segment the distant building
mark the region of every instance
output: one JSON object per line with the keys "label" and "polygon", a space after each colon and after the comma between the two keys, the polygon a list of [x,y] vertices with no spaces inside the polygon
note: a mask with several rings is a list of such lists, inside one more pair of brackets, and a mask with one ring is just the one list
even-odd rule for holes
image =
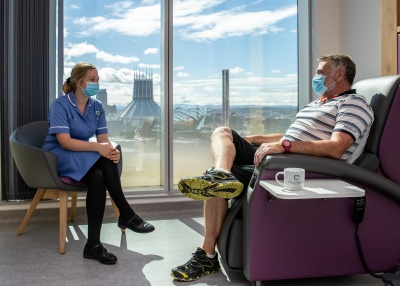
{"label": "distant building", "polygon": [[[133,94],[131,102],[118,114],[108,119],[110,129],[117,134],[130,138],[137,136],[151,138],[159,136],[161,117],[161,107],[154,101],[153,86],[153,77],[151,72],[144,72],[139,69],[134,72]],[[191,130],[200,130],[203,128],[207,113],[207,108],[203,106],[198,105],[178,104],[174,104],[173,117],[174,126],[175,130],[180,130],[184,131]],[[99,92],[100,99],[104,94]],[[105,92],[105,102],[108,94]]]}
{"label": "distant building", "polygon": [[102,102],[103,106],[106,107],[107,105],[107,93],[106,89],[99,89],[99,91],[96,96],[96,100],[97,99]]}
{"label": "distant building", "polygon": [[132,102],[129,103],[123,111],[117,115],[115,119],[123,121],[126,125],[127,122],[133,126],[140,127],[145,122],[151,121],[155,122],[160,120],[160,106],[154,101],[153,88],[153,81],[152,74],[144,73],[137,69],[134,76],[133,93]]}
{"label": "distant building", "polygon": [[97,95],[96,94],[96,99],[97,99],[102,102],[103,106],[105,110],[106,116],[110,115],[111,114],[116,114],[117,112],[116,105],[108,105],[108,97],[107,90],[105,89],[100,89]]}

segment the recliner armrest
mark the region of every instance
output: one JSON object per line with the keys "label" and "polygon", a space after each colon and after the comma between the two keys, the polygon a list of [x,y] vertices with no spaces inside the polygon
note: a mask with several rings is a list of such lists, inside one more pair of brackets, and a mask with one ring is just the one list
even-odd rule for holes
{"label": "recliner armrest", "polygon": [[391,198],[400,203],[400,185],[376,173],[362,167],[332,159],[320,157],[301,154],[278,154],[274,155],[270,155],[265,157],[262,163],[255,172],[259,181],[263,171],[267,169],[283,169],[289,167],[294,167],[303,168],[307,171],[338,177],[340,179],[346,179],[373,189]]}
{"label": "recliner armrest", "polygon": [[375,172],[378,170],[379,166],[380,163],[378,158],[375,154],[367,152],[364,152],[357,158],[353,164],[358,166],[369,170]]}

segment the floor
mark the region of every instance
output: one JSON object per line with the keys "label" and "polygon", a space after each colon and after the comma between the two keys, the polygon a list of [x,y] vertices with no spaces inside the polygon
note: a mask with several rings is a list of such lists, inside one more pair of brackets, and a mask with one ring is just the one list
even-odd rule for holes
{"label": "floor", "polygon": [[[107,249],[118,257],[118,263],[110,266],[103,265],[94,260],[88,260],[81,257],[86,238],[86,217],[84,208],[79,208],[75,222],[68,224],[66,253],[62,255],[58,252],[59,243],[58,230],[58,209],[37,209],[22,236],[15,235],[26,211],[0,211],[0,286],[17,285],[114,285],[154,286],[193,285],[199,286],[252,285],[245,278],[241,272],[233,272],[224,268],[218,273],[206,276],[199,280],[187,283],[174,281],[170,275],[170,269],[186,262],[197,247],[201,245],[203,232],[202,203],[194,202],[187,202],[150,204],[141,204],[133,207],[145,219],[151,222],[157,229],[151,234],[138,234],[127,230],[126,234],[121,234],[110,206],[107,207],[102,232],[102,242]],[[262,286],[321,286],[346,285],[361,286],[384,285],[380,280],[367,275],[355,275],[355,276],[263,282]]]}

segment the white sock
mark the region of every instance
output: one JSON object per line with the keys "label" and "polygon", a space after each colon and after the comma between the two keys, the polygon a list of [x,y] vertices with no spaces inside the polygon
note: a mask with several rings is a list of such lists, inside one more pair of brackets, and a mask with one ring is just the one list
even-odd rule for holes
{"label": "white sock", "polygon": [[215,252],[213,255],[206,253],[206,255],[207,257],[212,259],[213,258],[217,255],[216,254]]}
{"label": "white sock", "polygon": [[217,168],[214,168],[214,170],[221,171],[227,173],[231,173],[231,172],[225,169],[219,167],[215,167]]}

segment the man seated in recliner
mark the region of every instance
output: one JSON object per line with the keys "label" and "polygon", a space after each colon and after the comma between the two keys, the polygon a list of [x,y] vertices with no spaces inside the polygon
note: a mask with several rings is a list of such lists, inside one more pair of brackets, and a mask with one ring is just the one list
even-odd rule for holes
{"label": "man seated in recliner", "polygon": [[220,127],[215,129],[211,138],[211,149],[215,166],[206,171],[203,176],[181,178],[178,184],[179,190],[188,197],[197,200],[204,200],[205,235],[202,247],[198,247],[188,262],[171,270],[171,274],[174,279],[181,281],[192,281],[198,279],[207,274],[218,272],[220,268],[218,257],[215,248],[228,207],[227,199],[235,198],[243,194],[250,181],[254,167],[258,167],[265,156],[270,154],[285,153],[297,153],[325,157],[344,161],[352,164],[362,152],[366,143],[373,120],[373,111],[364,97],[351,88],[356,72],[356,65],[349,56],[340,54],[322,56],[317,59],[319,63],[312,84],[314,92],[321,97],[305,106],[297,115],[295,120],[284,134],[255,135],[242,137],[228,127]]}

